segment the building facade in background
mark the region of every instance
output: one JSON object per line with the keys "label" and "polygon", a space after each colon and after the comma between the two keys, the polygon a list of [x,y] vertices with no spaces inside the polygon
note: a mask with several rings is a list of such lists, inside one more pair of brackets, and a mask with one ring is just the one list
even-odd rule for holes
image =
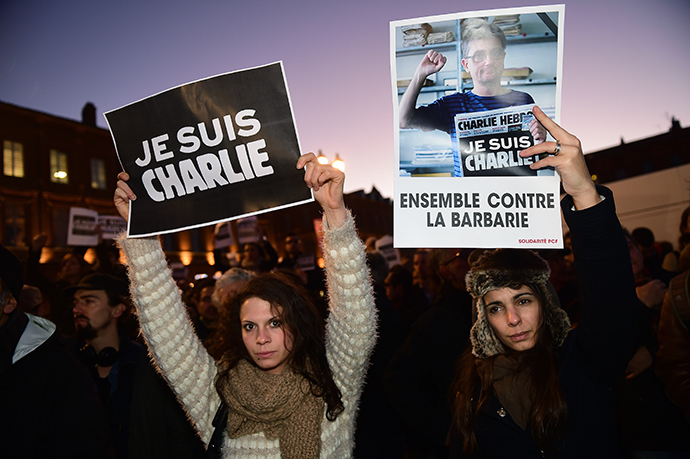
{"label": "building facade in background", "polygon": [[[84,106],[80,122],[0,102],[0,139],[3,143],[2,172],[0,176],[0,241],[20,256],[26,254],[34,236],[44,232],[49,237],[41,261],[54,266],[71,248],[67,246],[67,233],[70,207],[90,208],[102,215],[117,215],[112,199],[117,173],[121,170],[109,130],[96,126],[96,107],[90,102]],[[319,207],[315,202],[259,215],[259,226],[281,255],[286,235],[293,233],[301,237],[305,252],[319,256],[315,223],[320,217]],[[183,263],[191,274],[202,272],[210,274],[215,263],[214,251],[214,226],[162,235],[164,247],[172,264]],[[345,202],[353,210],[362,239],[392,234],[392,202],[384,197],[374,188],[370,193],[356,192],[345,195]],[[215,257],[242,250],[236,243],[224,251],[216,252]],[[231,222],[232,232],[236,235],[236,222]],[[91,261],[92,253],[87,252],[86,260]]]}
{"label": "building facade in background", "polygon": [[[103,215],[117,215],[112,202],[117,173],[121,170],[109,131],[96,125],[96,107],[88,102],[84,107],[80,122],[0,102],[0,139],[3,145],[2,166],[0,177],[0,241],[19,255],[25,255],[34,236],[43,232],[49,236],[41,261],[54,266],[71,248],[67,246],[67,232],[70,207],[82,207],[92,209]],[[624,226],[631,230],[640,226],[650,227],[658,239],[677,243],[680,214],[690,203],[690,128],[681,128],[680,123],[674,119],[670,130],[666,133],[587,154],[587,164],[596,182],[612,188],[616,196],[618,214]],[[172,264],[184,263],[191,275],[202,272],[212,273],[214,265],[222,263],[214,257],[242,252],[237,240],[227,249],[214,252],[214,226],[162,235],[164,247]],[[319,204],[310,203],[263,214],[258,216],[259,225],[279,253],[283,254],[283,242],[288,235],[295,234],[301,238],[304,251],[320,257],[316,227],[320,218]],[[373,188],[371,192],[357,191],[346,195],[344,200],[355,216],[362,239],[393,234],[392,202]],[[237,236],[236,222],[231,222],[232,233]]]}
{"label": "building facade in background", "polygon": [[616,201],[617,213],[622,225],[630,231],[639,227],[646,227],[652,230],[657,241],[669,241],[677,248],[681,213],[690,205],[690,128],[682,128],[677,120],[673,119],[669,132],[628,143],[622,141],[618,146],[587,154],[586,159],[589,170],[596,182],[605,185],[613,190]]}

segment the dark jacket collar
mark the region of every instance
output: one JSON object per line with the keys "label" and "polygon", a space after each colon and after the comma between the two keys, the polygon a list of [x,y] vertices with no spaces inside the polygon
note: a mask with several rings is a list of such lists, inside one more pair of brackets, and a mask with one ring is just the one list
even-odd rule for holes
{"label": "dark jacket collar", "polygon": [[11,315],[6,323],[0,327],[0,377],[2,377],[11,366],[14,353],[17,345],[28,323],[28,317],[22,311],[16,310]]}

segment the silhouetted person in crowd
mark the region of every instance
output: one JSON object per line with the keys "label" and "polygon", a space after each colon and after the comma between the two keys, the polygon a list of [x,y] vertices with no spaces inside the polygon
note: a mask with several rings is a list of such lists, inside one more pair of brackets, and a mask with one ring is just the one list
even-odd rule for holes
{"label": "silhouetted person in crowd", "polygon": [[124,321],[128,318],[130,307],[127,282],[112,275],[95,273],[84,277],[80,282],[65,289],[64,295],[73,300],[73,311],[76,336],[75,348],[78,358],[90,373],[100,398],[108,413],[110,425],[115,437],[118,458],[127,458],[130,408],[135,374],[145,351],[142,345],[132,341],[124,331]]}
{"label": "silhouetted person in crowd", "polygon": [[197,317],[194,321],[195,330],[200,339],[204,341],[217,329],[220,316],[220,311],[217,305],[211,300],[215,290],[215,279],[211,278],[205,278],[198,281],[194,286],[192,296],[192,301],[196,307]]}
{"label": "silhouetted person in crowd", "polygon": [[[624,234],[627,240],[636,286],[640,319],[635,341],[635,353],[628,363],[624,377],[617,386],[617,402],[618,424],[623,456],[672,458],[690,438],[690,430],[685,424],[680,410],[671,403],[664,391],[663,386],[652,370],[658,347],[657,335],[656,331],[659,319],[660,308],[667,291],[668,274],[664,273],[658,266],[651,269],[645,265],[645,257],[642,250],[630,233],[624,230]],[[663,276],[663,280],[654,277],[652,273]]]}
{"label": "silhouetted person in crowd", "polygon": [[[690,286],[690,245],[681,252],[679,269],[683,272],[671,281],[669,291],[665,297],[661,310],[658,329],[658,349],[654,366],[655,373],[664,385],[666,393],[671,401],[681,409],[684,415],[686,423],[690,426],[690,296],[687,291]],[[686,447],[690,450],[690,444]]]}
{"label": "silhouetted person in crowd", "polygon": [[66,299],[61,292],[66,288],[77,283],[83,277],[91,272],[92,268],[84,259],[82,254],[75,250],[65,255],[60,262],[56,278],[52,280],[46,276],[40,263],[41,253],[47,239],[46,234],[39,234],[33,238],[28,257],[26,271],[28,284],[38,287],[47,298],[50,304],[49,319],[56,324],[58,333],[64,337],[74,336],[75,330],[73,324],[71,299]]}
{"label": "silhouetted person in crowd", "polygon": [[278,259],[278,255],[275,249],[267,239],[263,238],[258,242],[253,242],[245,243],[243,247],[242,257],[240,263],[240,267],[247,270],[252,271],[258,274],[262,273],[269,272],[275,267]]}
{"label": "silhouetted person in crowd", "polygon": [[575,269],[572,258],[572,252],[570,248],[566,248],[558,250],[548,249],[538,251],[538,254],[547,261],[550,269],[550,275],[549,280],[556,292],[561,308],[565,310],[571,322],[575,327],[578,322],[580,313],[579,304],[580,304],[579,291]]}
{"label": "silhouetted person in crowd", "polygon": [[644,265],[653,275],[662,269],[663,256],[661,251],[661,247],[659,243],[657,243],[654,233],[649,228],[643,227],[638,227],[633,230],[631,234],[632,238],[636,242],[644,257]]}
{"label": "silhouetted person in crowd", "polygon": [[252,272],[239,268],[229,268],[215,283],[215,287],[212,295],[211,300],[215,307],[220,310],[222,308],[226,307],[228,303],[235,295],[239,293],[249,280],[255,276]]}
{"label": "silhouetted person in crowd", "polygon": [[447,454],[446,440],[450,425],[449,391],[454,376],[455,362],[469,343],[469,331],[472,323],[471,299],[465,288],[465,275],[469,269],[468,260],[471,249],[432,249],[429,254],[429,267],[442,281],[438,297],[430,309],[422,314],[414,324],[408,336],[389,364],[384,379],[384,388],[391,403],[405,422],[408,432],[406,444],[409,451],[421,458],[445,458]]}
{"label": "silhouetted person in crowd", "polygon": [[[685,208],[680,217],[679,230],[682,239],[682,235],[690,235],[690,206]],[[683,241],[679,241],[679,249],[682,251],[684,247]]]}
{"label": "silhouetted person in crowd", "polygon": [[425,295],[429,304],[433,304],[438,289],[440,285],[440,279],[437,279],[435,275],[431,273],[428,267],[428,249],[417,249],[413,257],[413,280],[414,284],[421,288]]}
{"label": "silhouetted person in crowd", "polygon": [[119,260],[120,253],[118,248],[114,244],[112,240],[104,240],[95,246],[96,260],[93,271],[98,273],[109,274],[127,280],[126,268]]}
{"label": "silhouetted person in crowd", "polygon": [[48,320],[27,314],[17,309],[17,301],[22,289],[22,269],[17,257],[0,244],[0,394],[0,454],[5,458],[41,459],[46,458],[111,458],[115,456],[105,411],[100,403],[92,382],[84,369],[67,350],[56,331],[55,325]]}
{"label": "silhouetted person in crowd", "polygon": [[43,304],[43,296],[40,290],[36,287],[29,285],[24,285],[17,303],[19,309],[26,313],[41,317],[47,318],[47,312],[42,308]]}
{"label": "silhouetted person in crowd", "polygon": [[295,234],[290,232],[285,239],[284,244],[284,255],[278,260],[277,267],[292,269],[298,268],[298,263],[300,255],[303,253],[302,240]]}
{"label": "silhouetted person in crowd", "polygon": [[323,294],[325,291],[325,279],[322,271],[317,265],[315,258],[313,254],[305,254],[302,239],[293,233],[291,233],[286,236],[284,243],[284,255],[278,261],[276,268],[281,271],[288,270],[298,276],[301,281],[314,296],[315,301],[319,303],[319,307],[323,309]]}
{"label": "silhouetted person in crowd", "polygon": [[399,416],[385,396],[383,388],[383,376],[388,363],[404,338],[405,332],[402,316],[387,297],[385,282],[389,273],[388,264],[383,255],[375,249],[375,237],[367,239],[366,257],[373,281],[374,295],[378,317],[377,342],[372,354],[367,376],[367,381],[362,392],[355,434],[355,449],[352,457],[361,458],[393,459],[403,457],[404,436]]}
{"label": "silhouetted person in crowd", "polygon": [[673,272],[681,272],[678,266],[680,255],[686,246],[690,244],[690,226],[688,225],[690,218],[690,206],[688,206],[682,213],[680,217],[679,231],[678,246],[678,250],[667,253],[662,262],[662,266],[665,270]]}
{"label": "silhouetted person in crowd", "polygon": [[401,265],[395,265],[390,268],[389,272],[384,281],[385,292],[386,296],[391,303],[395,311],[400,317],[405,335],[408,332],[412,325],[429,306],[427,299],[422,289],[413,283],[413,276],[411,271]]}

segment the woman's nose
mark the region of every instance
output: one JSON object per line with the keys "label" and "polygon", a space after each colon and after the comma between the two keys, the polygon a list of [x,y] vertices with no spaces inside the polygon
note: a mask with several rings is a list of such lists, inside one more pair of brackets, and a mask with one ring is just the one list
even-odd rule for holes
{"label": "woman's nose", "polygon": [[516,326],[520,324],[521,320],[520,316],[516,310],[512,308],[509,308],[507,312],[508,312],[508,322],[510,326]]}
{"label": "woman's nose", "polygon": [[257,338],[257,342],[260,344],[266,344],[270,342],[270,336],[265,332],[267,331],[260,330]]}

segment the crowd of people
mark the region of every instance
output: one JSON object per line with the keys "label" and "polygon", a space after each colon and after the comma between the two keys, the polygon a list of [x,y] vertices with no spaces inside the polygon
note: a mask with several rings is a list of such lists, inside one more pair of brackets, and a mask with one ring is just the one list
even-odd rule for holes
{"label": "crowd of people", "polygon": [[[39,261],[46,237],[35,237],[25,264],[5,248],[0,248],[0,389],[0,449],[3,457],[186,458],[229,457],[340,458],[585,457],[688,457],[690,453],[690,296],[689,210],[681,216],[679,247],[658,242],[647,228],[623,229],[616,216],[613,193],[591,182],[579,141],[535,108],[535,117],[558,142],[542,142],[520,153],[540,158],[531,168],[555,167],[566,192],[561,208],[569,229],[566,249],[544,251],[456,248],[400,250],[400,263],[391,266],[373,246],[360,241],[353,217],[343,202],[344,174],[306,154],[297,162],[323,211],[323,269],[304,271],[298,261],[301,251],[298,235],[287,236],[282,258],[268,242],[245,245],[241,262],[218,276],[189,284],[174,277],[158,238],[118,238],[116,246],[98,245],[98,263],[89,266],[80,252],[65,256],[54,279],[44,275]],[[115,193],[114,204],[125,221],[134,196],[122,171]]]}

